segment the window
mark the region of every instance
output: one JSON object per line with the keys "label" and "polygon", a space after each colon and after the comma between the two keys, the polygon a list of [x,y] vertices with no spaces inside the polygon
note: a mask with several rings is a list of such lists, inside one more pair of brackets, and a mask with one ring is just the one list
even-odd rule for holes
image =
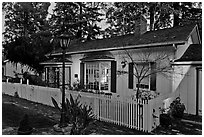
{"label": "window", "polygon": [[[141,88],[151,90],[156,90],[156,73],[154,73],[156,65],[157,64],[153,62],[147,63],[141,62],[143,63],[129,63],[129,88],[131,89],[140,87],[138,88]],[[138,77],[141,80],[139,85],[138,83]]]}
{"label": "window", "polygon": [[[62,85],[62,67],[60,66],[54,66],[50,67],[45,67],[45,80],[47,83],[49,87],[53,87],[60,88]],[[65,69],[65,86],[68,87],[69,87],[71,79],[71,68],[70,66],[66,66]]]}
{"label": "window", "polygon": [[111,69],[111,62],[109,61],[103,61],[99,62],[86,62],[85,65],[85,84],[87,89],[91,89],[105,91],[110,91],[110,79],[111,73],[110,75]]}

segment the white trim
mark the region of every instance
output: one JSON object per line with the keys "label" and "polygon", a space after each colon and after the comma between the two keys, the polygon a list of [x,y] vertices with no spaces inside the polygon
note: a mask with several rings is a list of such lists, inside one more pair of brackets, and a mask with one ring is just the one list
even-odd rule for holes
{"label": "white trim", "polygon": [[171,64],[174,65],[199,65],[200,64],[201,66],[202,62],[203,61],[187,61],[183,62],[179,61],[181,62],[175,62]]}
{"label": "white trim", "polygon": [[[62,65],[62,62],[55,62],[51,63],[47,62],[42,63],[44,62],[40,63],[40,65],[51,65],[49,66],[58,65]],[[65,61],[65,65],[73,65],[70,63],[66,63]]]}
{"label": "white trim", "polygon": [[[174,44],[185,43],[186,41],[186,40],[184,41],[174,41],[170,42],[156,43],[145,44],[135,45],[123,47],[115,47],[111,48],[95,49],[81,51],[69,52],[65,53],[67,54],[77,54],[91,52],[100,51],[104,51],[117,50],[132,49],[137,48],[141,48],[156,47],[161,46]],[[53,53],[50,55],[60,55],[63,53]]]}
{"label": "white trim", "polygon": [[101,61],[114,61],[116,59],[90,59],[86,60],[86,59],[82,61],[84,62],[88,62]]}

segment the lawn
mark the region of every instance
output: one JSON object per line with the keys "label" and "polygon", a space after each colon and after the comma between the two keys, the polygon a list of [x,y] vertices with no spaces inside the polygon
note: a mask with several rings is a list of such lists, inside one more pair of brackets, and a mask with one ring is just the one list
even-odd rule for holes
{"label": "lawn", "polygon": [[[53,126],[58,123],[60,118],[60,114],[59,111],[52,107],[33,102],[23,99],[17,98],[10,96],[6,95],[2,95],[2,129],[3,127],[2,133],[3,135],[7,135],[9,134],[13,135],[17,133],[18,125],[19,127],[19,122],[25,114],[28,114],[30,119],[30,124],[34,129],[33,135],[53,135],[62,134],[53,130]],[[149,134],[172,135],[178,135],[176,134],[183,135],[187,134],[190,135],[198,135],[202,134],[202,117],[193,116],[185,115],[185,119],[180,122],[179,124],[175,124],[170,128],[159,127]],[[99,135],[143,135],[148,133],[146,133],[124,127],[112,124],[99,121],[97,121],[95,126],[92,127],[90,131],[90,135],[92,133]]]}

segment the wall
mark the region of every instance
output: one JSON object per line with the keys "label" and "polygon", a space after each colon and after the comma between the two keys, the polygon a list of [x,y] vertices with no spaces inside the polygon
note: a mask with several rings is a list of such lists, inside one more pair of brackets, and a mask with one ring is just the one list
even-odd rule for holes
{"label": "wall", "polygon": [[4,71],[4,75],[6,76],[15,77],[15,75],[14,71],[18,73],[26,72],[27,71],[32,74],[34,74],[34,72],[30,71],[28,67],[27,66],[23,66],[19,63],[15,64],[10,62],[6,62],[6,64],[4,68],[5,68]]}
{"label": "wall", "polygon": [[185,104],[186,108],[186,112],[192,114],[196,114],[196,68],[192,66],[188,65],[184,66],[174,66],[175,70],[175,72],[173,82],[173,90],[171,96],[173,97],[172,99],[177,97],[179,96],[181,97],[181,101]]}
{"label": "wall", "polygon": [[[159,58],[161,54],[166,55],[171,59],[167,60],[164,60],[159,64],[165,66],[168,61],[174,58],[174,50],[173,46],[169,46],[167,47],[148,48],[144,49],[132,49],[127,52],[130,54],[131,54],[132,58],[137,62],[147,59],[149,60],[147,61],[154,61],[154,60]],[[171,75],[170,75],[166,73],[157,73],[156,82],[156,88],[158,92],[162,95],[173,92],[172,91],[172,80]],[[117,93],[123,96],[129,96],[133,94],[134,94],[136,89],[128,89],[128,74],[126,73],[127,74],[117,75]],[[122,71],[128,72],[128,62],[131,62],[130,58],[128,56],[126,51],[122,50],[118,51],[113,51],[111,52],[114,56],[117,62],[117,70]],[[124,68],[122,68],[121,62],[123,61],[126,60],[127,62],[126,67]]]}
{"label": "wall", "polygon": [[[117,73],[117,87],[116,94],[118,94],[121,96],[129,96],[135,93],[136,92],[132,89],[128,89],[128,62],[131,62],[130,59],[125,51],[126,50],[117,50],[115,51],[111,51],[117,62],[117,71],[123,72],[125,73]],[[174,48],[171,46],[165,47],[152,48],[140,49],[132,49],[128,51],[136,61],[140,60],[141,56],[145,56],[149,54],[150,54],[149,58],[149,62],[150,61],[162,54],[167,55],[168,55],[169,58],[173,59],[174,57]],[[161,93],[162,94],[168,93],[172,91],[171,81],[171,77],[166,77],[162,74],[157,74],[157,83],[156,85],[157,91]],[[83,54],[75,54],[71,56],[72,63],[71,68],[71,84],[76,81],[74,74],[78,74],[78,78],[80,79],[80,59],[84,58],[83,57]],[[125,68],[122,68],[122,66],[121,62],[124,61],[124,60],[128,61],[125,63],[127,63]],[[164,61],[163,61],[161,64],[168,63]],[[162,81],[162,85],[161,83]]]}
{"label": "wall", "polygon": [[74,54],[76,55],[72,55],[71,60],[73,62],[71,68],[71,84],[74,84],[72,83],[76,81],[76,80],[74,76],[76,74],[78,74],[78,78],[80,79],[80,63],[81,61],[79,60],[83,58],[83,54]]}

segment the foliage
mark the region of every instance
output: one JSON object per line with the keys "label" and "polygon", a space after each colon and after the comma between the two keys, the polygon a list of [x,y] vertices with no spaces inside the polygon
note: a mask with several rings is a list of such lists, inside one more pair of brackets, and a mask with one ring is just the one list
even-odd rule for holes
{"label": "foliage", "polygon": [[181,100],[180,97],[178,97],[174,100],[173,100],[169,107],[170,108],[163,108],[159,111],[161,111],[160,118],[160,124],[163,126],[167,126],[167,127],[171,125],[173,124],[171,123],[178,123],[179,125],[179,121],[178,120],[182,118],[183,118],[185,107],[185,106],[182,102],[181,104]]}
{"label": "foliage", "polygon": [[[94,122],[94,115],[90,106],[80,104],[79,97],[79,96],[75,99],[74,100],[71,94],[70,95],[70,100],[66,99],[65,107],[66,117],[66,122],[70,123],[72,124],[72,128],[70,134],[75,135],[86,134],[88,132],[90,124],[93,124]],[[58,105],[54,98],[52,98],[52,101],[54,105],[57,109],[61,111],[61,109]]]}
{"label": "foliage", "polygon": [[82,41],[87,40],[96,39],[97,37],[100,33],[100,28],[97,24],[101,21],[101,17],[102,13],[100,11],[101,7],[99,2],[56,2],[55,8],[54,8],[52,16],[50,19],[50,23],[51,29],[54,35],[59,35],[63,33],[67,33],[70,35],[76,36],[77,39],[81,39]]}
{"label": "foliage", "polygon": [[29,85],[35,85],[42,86],[46,86],[46,84],[44,81],[43,82],[41,77],[36,75],[32,75],[27,72],[26,71],[23,75],[23,77],[25,81],[22,82],[25,83],[26,83],[27,78],[29,81]]}
{"label": "foliage", "polygon": [[114,4],[109,7],[106,13],[106,19],[108,20],[105,22],[109,24],[109,27],[105,29],[105,35],[104,37],[116,36],[121,35],[131,34],[134,32],[135,28],[134,26],[136,17],[137,17],[141,14],[145,14],[147,12],[146,10],[146,6],[141,2],[115,2]]}
{"label": "foliage", "polygon": [[155,91],[151,91],[143,90],[141,91],[140,91],[138,96],[140,96],[138,97],[146,100],[150,100],[155,98],[160,94]]}
{"label": "foliage", "polygon": [[46,19],[48,14],[48,9],[50,5],[50,3],[48,2],[3,2],[3,4],[2,5],[5,16],[5,27],[4,38],[6,42],[10,42],[14,39],[19,37],[26,36],[30,37],[31,35],[40,31],[44,31],[47,30],[48,26]]}
{"label": "foliage", "polygon": [[189,20],[193,18],[196,19],[201,19],[202,17],[202,11],[201,7],[202,3],[198,2],[114,2],[113,4],[109,4],[109,6],[106,12],[106,22],[109,26],[105,29],[104,33],[104,37],[108,37],[122,35],[130,34],[134,33],[134,23],[137,16],[141,15],[145,16],[146,19],[150,20],[149,29],[151,31],[170,27],[179,25],[183,23],[184,22],[189,22],[186,20]]}
{"label": "foliage", "polygon": [[170,107],[169,111],[170,115],[174,117],[175,118],[182,118],[184,113],[185,107],[185,106],[182,102],[181,104],[181,100],[180,97],[178,97],[174,100],[173,100],[172,104],[171,102],[169,109]]}
{"label": "foliage", "polygon": [[48,30],[49,26],[48,21],[46,20],[48,13],[48,8],[50,4],[49,2],[14,2],[16,3],[9,2],[11,3],[4,2],[3,5],[3,9],[5,16],[5,32],[3,32],[4,42],[3,41],[3,46],[6,58],[10,60],[11,62],[16,63],[20,63],[23,65],[27,65],[32,69],[37,72],[41,74],[43,67],[39,65],[39,63],[45,60],[46,60],[46,58],[45,54],[46,54],[52,51],[53,49],[52,43],[50,43],[51,38],[51,34]]}

